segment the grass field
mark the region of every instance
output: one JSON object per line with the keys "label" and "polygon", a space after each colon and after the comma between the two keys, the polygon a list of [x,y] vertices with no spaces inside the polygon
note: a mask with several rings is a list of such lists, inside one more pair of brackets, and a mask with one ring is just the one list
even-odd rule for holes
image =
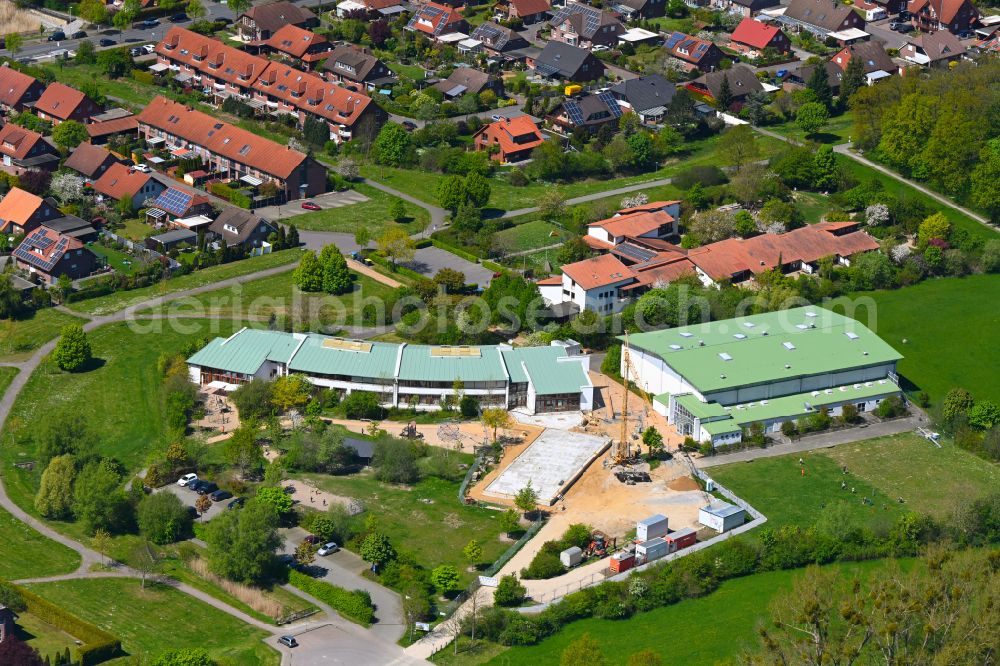
{"label": "grass field", "polygon": [[[794,580],[802,572],[793,570],[764,573],[723,583],[718,590],[705,597],[689,600],[636,615],[625,621],[588,619],[571,623],[552,637],[534,646],[510,648],[486,662],[492,666],[511,664],[558,665],[563,649],[586,633],[597,640],[610,663],[625,663],[629,655],[648,648],[661,655],[664,664],[688,664],[692,665],[737,664],[739,654],[757,649],[756,627],[769,617],[771,601],[791,590]],[[884,563],[874,561],[830,566],[844,575],[840,582],[846,587],[854,577],[863,578]],[[432,660],[443,665],[476,662],[469,660],[454,660],[451,650],[444,650]]]}
{"label": "grass field", "polygon": [[551,223],[540,220],[536,220],[506,229],[495,234],[495,241],[508,252],[519,252],[552,245],[561,245],[571,234]]}
{"label": "grass field", "polygon": [[[467,563],[462,555],[462,549],[474,537],[483,547],[483,562],[493,562],[510,544],[499,540],[498,512],[483,508],[465,506],[459,503],[457,496],[459,482],[451,482],[432,477],[420,481],[411,488],[384,484],[375,479],[369,470],[361,473],[348,476],[306,475],[318,487],[338,495],[360,499],[364,504],[366,509],[377,516],[380,527],[391,539],[396,548],[412,553],[417,561],[429,569],[441,564],[454,564],[461,574],[464,586],[474,575],[466,571]],[[471,462],[471,456],[463,456],[462,461]]]}
{"label": "grass field", "polygon": [[121,251],[103,246],[97,243],[89,243],[88,248],[98,256],[103,258],[109,266],[119,273],[126,274],[131,274],[134,268],[135,259],[130,255]]}
{"label": "grass field", "polygon": [[72,310],[92,315],[104,315],[114,313],[147,300],[184,290],[203,286],[226,279],[238,277],[270,268],[297,262],[301,256],[301,249],[290,249],[203,269],[159,283],[153,286],[110,294],[69,304]]}
{"label": "grass field", "polygon": [[[6,423],[2,437],[5,444],[0,450],[7,492],[16,503],[30,513],[34,512],[33,499],[42,470],[36,467],[33,471],[12,468],[12,462],[34,460],[34,448],[30,438],[31,426],[60,413],[74,412],[89,420],[99,436],[101,454],[116,458],[129,470],[139,469],[149,453],[166,444],[162,384],[156,365],[160,352],[177,352],[185,345],[199,338],[232,334],[232,325],[225,321],[191,320],[177,321],[184,329],[162,320],[145,324],[153,329],[145,334],[133,332],[127,323],[116,323],[96,329],[88,334],[96,361],[92,370],[71,374],[59,371],[49,359],[36,370],[19,396]],[[76,535],[77,527],[73,524],[54,524],[57,528]],[[18,443],[10,447],[12,431]]]}
{"label": "grass field", "polygon": [[359,226],[367,226],[374,240],[391,226],[401,226],[411,235],[425,228],[429,223],[429,215],[426,210],[411,203],[405,202],[408,219],[399,225],[392,221],[389,211],[390,207],[397,198],[364,183],[356,183],[353,189],[368,197],[368,201],[337,208],[331,208],[293,216],[282,220],[286,224],[295,224],[297,229],[354,233]]}
{"label": "grass field", "polygon": [[[855,294],[849,302],[839,299],[826,306],[842,312],[846,302],[857,311],[852,315],[870,327],[904,356],[898,367],[900,374],[919,390],[926,391],[936,405],[951,388],[958,386],[968,389],[975,397],[1000,403],[1000,384],[996,380],[1000,367],[1000,348],[996,343],[996,332],[1000,323],[1000,313],[989,304],[1000,298],[1000,275],[985,275],[932,279],[901,290]],[[875,307],[856,307],[867,302]]]}
{"label": "grass field", "polygon": [[11,383],[19,372],[18,368],[6,366],[0,366],[0,395],[4,394]]}
{"label": "grass field", "polygon": [[44,308],[34,312],[25,318],[0,320],[0,357],[23,356],[33,351],[47,342],[57,337],[64,326],[73,323],[83,323],[84,320],[53,308]]}
{"label": "grass field", "polygon": [[[813,136],[809,137],[809,141],[828,144],[839,144],[851,141],[854,120],[851,111],[831,118],[819,133]],[[805,134],[799,127],[795,121],[792,120],[781,124],[768,126],[767,129],[803,143],[806,139]]]}
{"label": "grass field", "polygon": [[279,654],[261,642],[266,634],[202,602],[173,589],[159,586],[142,590],[137,580],[105,578],[77,580],[31,585],[31,590],[121,638],[124,650],[130,654],[152,658],[169,648],[203,647],[214,657],[227,659],[236,664],[279,664]]}
{"label": "grass field", "polygon": [[137,219],[129,219],[123,221],[123,227],[115,232],[118,236],[123,236],[136,241],[141,241],[150,235],[154,234],[156,231],[153,227]]}
{"label": "grass field", "polygon": [[793,194],[795,204],[803,215],[806,222],[811,224],[820,222],[825,214],[830,211],[832,207],[829,202],[829,197],[819,193],[804,191],[800,191]]}
{"label": "grass field", "polygon": [[352,293],[337,296],[322,294],[304,294],[294,286],[293,273],[289,272],[194,296],[180,299],[163,306],[158,310],[177,316],[196,314],[228,319],[236,325],[245,320],[267,321],[273,313],[280,321],[289,316],[303,317],[301,324],[312,330],[319,325],[329,330],[345,325],[361,325],[360,310],[366,299],[384,300],[393,289],[366,276],[357,275]]}
{"label": "grass field", "polygon": [[76,570],[80,563],[80,557],[76,552],[43,536],[8,513],[0,508],[0,579],[13,580],[23,578],[65,574]]}

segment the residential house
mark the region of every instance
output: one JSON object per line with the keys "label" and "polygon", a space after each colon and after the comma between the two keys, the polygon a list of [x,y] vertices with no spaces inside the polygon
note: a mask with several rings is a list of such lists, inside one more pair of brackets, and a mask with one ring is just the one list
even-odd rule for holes
{"label": "residential house", "polygon": [[14,186],[0,201],[0,233],[10,236],[29,233],[48,221],[55,220],[63,215],[56,206],[36,195]]}
{"label": "residential house", "polygon": [[273,61],[253,84],[253,97],[268,107],[272,113],[291,113],[298,116],[300,126],[310,117],[326,123],[329,131],[329,140],[341,143],[360,137],[374,138],[387,119],[387,114],[364,93],[347,89],[325,80],[316,74],[305,72]]}
{"label": "residential house", "polygon": [[245,98],[250,96],[251,86],[270,63],[267,59],[251,54],[195,32],[176,26],[170,28],[163,39],[155,46],[158,62],[149,69],[160,72],[173,71],[173,78],[180,83],[194,87],[213,94],[220,100],[233,93]]}
{"label": "residential house", "polygon": [[0,67],[0,108],[6,114],[15,114],[27,110],[34,102],[38,100],[45,89],[45,85],[34,78],[15,69],[5,62]]}
{"label": "residential house", "polygon": [[519,33],[511,29],[489,21],[476,27],[470,37],[480,43],[488,52],[494,55],[498,55],[526,48],[530,46],[526,39]]}
{"label": "residential house", "polygon": [[361,16],[365,18],[376,17],[390,17],[405,11],[401,0],[344,0],[338,3],[336,11],[338,18],[354,17]]}
{"label": "residential house", "polygon": [[9,636],[13,636],[16,629],[15,624],[18,617],[14,611],[5,605],[0,604],[0,644]]}
{"label": "residential house", "polygon": [[[74,238],[82,242],[87,243],[98,239],[98,232],[94,225],[78,217],[71,215],[62,215],[64,216],[51,220],[45,221],[43,226],[60,234]],[[54,206],[57,202],[51,198],[46,201]]]}
{"label": "residential house", "polygon": [[536,75],[546,79],[562,82],[574,82],[583,83],[597,80],[603,77],[605,73],[605,65],[589,51],[560,42],[548,41],[539,55],[528,59],[528,65]]}
{"label": "residential house", "polygon": [[611,48],[617,44],[619,35],[625,33],[625,28],[615,14],[577,2],[570,2],[557,11],[549,22],[551,29],[549,40],[589,50],[594,46],[599,45]]}
{"label": "residential house", "polygon": [[666,108],[671,102],[676,92],[676,88],[674,84],[668,81],[660,74],[654,74],[624,80],[610,89],[611,94],[618,102],[624,112],[631,112],[637,114],[644,123],[659,123],[666,114]]}
{"label": "residential house", "polygon": [[239,38],[248,42],[261,42],[269,39],[285,25],[291,25],[305,29],[313,28],[319,26],[319,20],[315,14],[308,9],[283,0],[252,6],[238,17],[235,24]]}
{"label": "residential house", "polygon": [[625,19],[629,21],[661,17],[665,15],[666,9],[666,0],[619,0],[611,7]]}
{"label": "residential house", "polygon": [[58,82],[50,83],[32,108],[41,119],[50,121],[55,125],[68,120],[72,120],[82,123],[87,123],[93,115],[100,113],[100,108],[82,92]]}
{"label": "residential house", "polygon": [[748,96],[755,93],[764,92],[764,88],[751,67],[743,64],[738,64],[728,69],[708,73],[692,81],[685,86],[691,93],[704,99],[713,101],[717,99],[722,89],[722,79],[728,80],[729,88],[733,99],[732,108],[740,108]]}
{"label": "residential house", "polygon": [[764,10],[780,6],[780,0],[712,0],[709,6],[727,13],[736,14],[745,17],[752,17]]}
{"label": "residential house", "polygon": [[550,15],[552,7],[550,0],[499,0],[494,7],[494,16],[497,21],[510,21],[519,20],[526,26],[544,21]]}
{"label": "residential house", "polygon": [[[814,72],[816,65],[804,65],[797,68],[789,70],[783,81],[783,87],[788,93],[806,87]],[[844,73],[843,69],[831,60],[821,63],[827,73],[828,84],[834,96],[838,94]]]}
{"label": "residential house", "polygon": [[570,301],[581,310],[588,309],[604,315],[620,312],[627,302],[620,290],[635,281],[635,273],[612,254],[605,254],[599,256],[562,266],[562,298],[560,302]]}
{"label": "residential house", "polygon": [[136,136],[138,132],[138,122],[135,116],[130,114],[130,115],[109,120],[92,122],[86,125],[87,130],[90,137],[90,142],[96,145],[101,145],[106,144],[115,136],[123,135]]}
{"label": "residential house", "polygon": [[718,68],[720,61],[725,57],[722,51],[712,42],[695,37],[679,32],[673,32],[665,41],[664,48],[669,54],[685,63],[688,71],[696,69],[706,72],[713,71]]}
{"label": "residential house", "polygon": [[28,234],[13,252],[16,265],[39,279],[42,284],[55,285],[61,276],[65,275],[74,280],[92,275],[98,265],[97,256],[78,239],[63,235],[43,225]]}
{"label": "residential house", "polygon": [[466,94],[477,95],[486,90],[491,90],[500,98],[503,94],[503,85],[500,79],[480,70],[469,67],[458,67],[444,80],[437,83],[433,87],[442,92],[446,99],[453,99]]}
{"label": "residential house", "polygon": [[612,123],[616,124],[623,113],[617,101],[608,90],[594,94],[587,93],[566,99],[546,116],[546,120],[567,133],[571,133],[579,126],[595,133],[602,125]]}
{"label": "residential house", "polygon": [[118,159],[109,151],[91,143],[81,143],[65,161],[64,166],[77,172],[90,181],[98,180],[112,165],[117,163]]}
{"label": "residential house", "polygon": [[53,171],[58,167],[60,159],[57,149],[40,134],[11,123],[0,128],[0,159],[2,159],[2,170],[13,175],[18,175],[30,170],[42,170]]}
{"label": "residential house", "polygon": [[[651,202],[631,208],[619,210],[613,217],[587,224],[587,234],[584,239],[592,249],[599,251],[613,251],[624,243],[633,242],[639,239],[655,239],[660,240],[678,237],[678,222],[680,218],[680,200]],[[628,253],[622,252],[624,260],[629,261]]]}
{"label": "residential house", "polygon": [[265,43],[265,48],[273,54],[279,55],[287,61],[306,70],[313,70],[322,62],[326,60],[333,47],[326,37],[291,24],[286,24],[277,31]]}
{"label": "residential house", "polygon": [[211,200],[206,194],[187,189],[179,186],[172,186],[163,190],[149,205],[150,209],[147,213],[147,220],[158,225],[167,224],[178,219],[184,219],[204,215],[211,215],[213,211]]}
{"label": "residential house", "polygon": [[949,31],[939,31],[932,33],[923,34],[913,39],[900,50],[901,57],[913,63],[924,66],[937,67],[946,66],[950,63],[960,60],[966,52],[965,46]]}
{"label": "residential house", "polygon": [[434,2],[429,2],[417,6],[406,27],[407,30],[420,32],[431,37],[435,38],[454,33],[469,33],[469,25],[462,14],[461,8],[451,7]]}
{"label": "residential house", "polygon": [[744,18],[733,32],[731,36],[730,47],[739,52],[746,53],[751,51],[762,52],[767,49],[771,49],[779,53],[789,53],[792,49],[791,41],[777,25],[760,22],[750,18]]}
{"label": "residential house", "polygon": [[918,29],[924,32],[934,32],[945,29],[953,34],[958,34],[971,31],[978,23],[982,15],[974,4],[969,0],[909,0],[907,8],[911,15],[913,25]]}
{"label": "residential house", "polygon": [[871,41],[855,43],[842,49],[831,58],[832,62],[845,73],[851,59],[856,57],[862,59],[867,83],[870,85],[880,79],[885,78],[897,72],[899,68],[888,55],[880,42]]}
{"label": "residential house", "polygon": [[116,163],[109,166],[101,176],[92,183],[93,190],[115,201],[120,201],[127,196],[131,202],[131,207],[134,212],[145,206],[148,200],[153,200],[166,189],[165,185],[148,173],[143,173],[121,163]]}
{"label": "residential house", "polygon": [[328,80],[356,90],[372,90],[391,87],[397,80],[394,74],[380,59],[361,48],[351,45],[335,48],[328,56],[322,67],[322,71]]}
{"label": "residential house", "polygon": [[262,248],[266,247],[271,234],[277,231],[276,225],[265,219],[257,216],[248,211],[234,208],[227,208],[212,222],[208,229],[213,239],[225,240],[227,247],[235,247],[244,248],[249,252],[256,248]]}
{"label": "residential house", "polygon": [[806,30],[824,38],[830,34],[850,29],[863,30],[866,23],[863,17],[850,6],[842,4],[835,0],[790,0],[788,7],[778,20],[801,30]]}
{"label": "residential house", "polygon": [[503,163],[521,162],[530,158],[531,152],[543,143],[545,139],[532,119],[526,115],[510,118],[504,118],[481,127],[473,136],[475,150],[479,151],[490,150],[492,159]]}
{"label": "residential house", "polygon": [[186,148],[206,162],[208,169],[221,174],[223,178],[234,180],[248,178],[257,183],[273,182],[287,199],[314,196],[327,190],[326,169],[312,158],[298,151],[263,138],[251,132],[219,121],[213,117],[158,95],[147,105],[138,117],[140,133],[151,146],[163,144],[169,149]]}

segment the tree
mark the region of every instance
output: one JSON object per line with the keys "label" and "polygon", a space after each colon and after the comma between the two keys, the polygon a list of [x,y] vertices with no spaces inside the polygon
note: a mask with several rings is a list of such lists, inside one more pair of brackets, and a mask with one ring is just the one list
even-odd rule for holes
{"label": "tree", "polygon": [[493,434],[493,440],[497,441],[497,434],[499,429],[508,429],[513,427],[514,423],[514,419],[506,409],[500,408],[487,408],[482,410],[481,419],[485,427],[492,428]]}
{"label": "tree", "polygon": [[817,133],[827,124],[829,117],[829,112],[827,106],[818,102],[812,102],[801,105],[796,114],[796,123],[804,132],[807,137]]}
{"label": "tree", "polygon": [[[389,207],[389,215],[395,222],[399,223],[407,218],[407,210],[405,202],[401,199],[395,197]],[[366,241],[362,246],[367,245]]]}
{"label": "tree", "polygon": [[813,163],[813,175],[815,187],[822,190],[829,190],[837,187],[840,176],[840,169],[837,163],[832,147],[828,144],[824,144],[818,148],[814,156]]}
{"label": "tree", "polygon": [[722,136],[718,144],[718,152],[727,165],[732,165],[738,170],[759,157],[759,149],[751,128],[747,125],[738,125],[727,130]]}
{"label": "tree", "polygon": [[122,6],[113,17],[112,21],[116,28],[120,30],[124,30],[130,27],[132,23],[138,16],[141,10],[141,5],[139,0],[125,0]]}
{"label": "tree", "polygon": [[441,180],[436,187],[437,199],[440,206],[450,211],[453,216],[461,206],[468,202],[469,199],[466,186],[466,179],[458,175],[450,175]]}
{"label": "tree", "polygon": [[252,3],[251,0],[226,0],[229,8],[237,17],[247,11],[250,7]]}
{"label": "tree", "polygon": [[508,536],[512,533],[520,529],[520,515],[513,509],[508,509],[501,513],[499,517],[499,524],[502,531]]}
{"label": "tree", "polygon": [[500,578],[494,593],[494,603],[500,606],[511,607],[520,605],[524,600],[527,593],[526,588],[522,585],[514,574],[510,574]]}
{"label": "tree", "polygon": [[304,541],[297,546],[294,554],[294,558],[297,565],[302,566],[308,565],[315,561],[315,556],[318,546],[306,541]]}
{"label": "tree", "polygon": [[588,633],[584,633],[581,637],[568,645],[562,652],[560,656],[560,666],[578,666],[584,664],[588,666],[608,666],[608,661],[602,651],[598,642]]}
{"label": "tree", "polygon": [[388,21],[384,19],[379,19],[368,24],[368,36],[374,46],[381,48],[384,44],[392,35],[392,29]]}
{"label": "tree", "polygon": [[23,38],[19,33],[13,32],[5,35],[5,44],[8,51],[14,56],[21,50],[23,43]]}
{"label": "tree", "polygon": [[657,653],[649,648],[630,655],[625,666],[663,666],[663,658]]}
{"label": "tree", "polygon": [[851,57],[845,70],[841,80],[839,95],[842,106],[846,103],[854,93],[862,88],[866,85],[866,81],[864,67],[861,57]]}
{"label": "tree", "polygon": [[57,455],[72,454],[81,457],[91,454],[95,450],[97,443],[97,438],[88,421],[81,414],[64,412],[55,414],[53,418],[45,420],[37,427],[37,432],[32,436],[39,461],[46,464]]}
{"label": "tree", "polygon": [[230,399],[236,407],[241,420],[248,420],[261,419],[269,416],[273,413],[272,394],[273,383],[262,379],[256,379],[241,385],[229,395]]}
{"label": "tree", "polygon": [[263,454],[257,437],[259,432],[255,426],[244,421],[224,443],[224,456],[227,462],[239,468],[241,478],[245,478],[252,467],[259,467],[263,462]]}
{"label": "tree", "polygon": [[951,232],[951,224],[948,220],[942,213],[938,212],[928,217],[920,224],[918,232],[918,240],[921,245],[926,245],[932,240],[947,240]]}
{"label": "tree", "polygon": [[348,419],[376,419],[383,417],[383,410],[379,402],[379,398],[375,393],[364,391],[353,391],[341,401],[341,407],[343,408],[345,415]]}
{"label": "tree", "polygon": [[260,582],[264,577],[277,549],[282,545],[283,539],[277,531],[278,517],[273,508],[253,499],[241,511],[226,511],[207,523],[205,538],[208,545],[208,562],[213,572],[228,579],[251,584]]}
{"label": "tree", "polygon": [[396,558],[396,553],[387,536],[378,531],[373,531],[367,535],[360,546],[359,553],[362,559],[370,563],[375,567],[381,566]]}
{"label": "tree", "polygon": [[92,538],[92,546],[101,556],[101,566],[106,566],[105,558],[107,557],[112,545],[112,538],[110,533],[103,528],[99,528],[95,532]]}
{"label": "tree", "polygon": [[689,230],[702,244],[713,243],[730,238],[735,235],[735,217],[730,211],[708,210],[697,214],[690,220]]}
{"label": "tree", "polygon": [[470,565],[474,566],[480,562],[483,555],[483,549],[477,540],[473,539],[468,542],[468,543],[463,549],[463,555]]}
{"label": "tree", "polygon": [[380,252],[389,259],[393,266],[395,266],[400,263],[404,263],[412,259],[415,253],[415,242],[407,235],[406,231],[399,227],[390,227],[375,241]]}
{"label": "tree", "polygon": [[983,430],[988,430],[1000,423],[1000,408],[994,403],[988,400],[977,401],[973,407],[968,411],[968,421],[971,426]]}
{"label": "tree", "polygon": [[454,566],[445,564],[446,565],[440,565],[434,568],[431,573],[431,580],[441,596],[443,596],[458,588],[459,574]]}
{"label": "tree", "polygon": [[10,632],[0,644],[0,663],[21,666],[47,666],[47,662],[42,658],[37,650],[21,640],[14,632]]}
{"label": "tree", "polygon": [[22,612],[27,610],[27,605],[19,588],[10,583],[0,580],[0,605],[8,608],[15,612]]}
{"label": "tree", "polygon": [[1000,221],[1000,138],[994,138],[986,143],[979,153],[979,161],[971,174],[970,187],[972,200],[975,205],[988,211],[994,222]]}
{"label": "tree", "polygon": [[192,20],[196,21],[202,18],[206,15],[206,10],[201,0],[188,0],[186,7],[186,12]]}
{"label": "tree", "polygon": [[739,210],[734,217],[734,229],[737,235],[743,238],[747,238],[757,233],[757,226],[755,220],[748,210]]}
{"label": "tree", "polygon": [[261,504],[270,508],[279,516],[286,514],[291,511],[294,505],[292,498],[280,487],[268,486],[258,488],[256,495],[256,501]]}
{"label": "tree", "polygon": [[74,500],[73,511],[86,533],[93,534],[102,527],[112,533],[122,533],[132,526],[132,507],[124,493],[120,488],[121,476],[116,464],[108,460],[95,460],[85,465],[78,474],[74,484]]}
{"label": "tree", "polygon": [[723,112],[728,112],[733,104],[733,96],[728,74],[725,73],[720,84],[719,93],[716,98],[717,108]]}
{"label": "tree", "polygon": [[61,123],[54,128],[52,134],[52,138],[59,147],[68,150],[73,149],[83,142],[89,140],[89,135],[87,129],[83,124],[73,120],[68,120]]}
{"label": "tree", "polygon": [[191,517],[186,508],[177,496],[169,492],[160,492],[145,496],[139,503],[137,513],[140,532],[147,540],[159,545],[163,545],[176,542],[191,532]]}
{"label": "tree", "polygon": [[77,324],[69,324],[62,329],[60,338],[52,354],[53,359],[60,368],[68,372],[74,372],[84,367],[92,359],[92,350],[81,325]]}
{"label": "tree", "polygon": [[[84,178],[68,172],[55,174],[48,188],[64,203],[74,202],[83,199],[86,191]],[[55,129],[58,129],[67,123],[64,123]]]}
{"label": "tree", "polygon": [[663,438],[657,429],[653,426],[649,426],[644,432],[642,437],[642,441],[648,448],[651,455],[658,455],[664,447]]}
{"label": "tree", "polygon": [[27,309],[21,293],[14,288],[10,275],[6,274],[0,274],[0,319],[12,319],[21,315]]}
{"label": "tree", "polygon": [[411,139],[410,135],[403,126],[394,122],[387,122],[382,128],[372,146],[372,154],[376,163],[394,167],[402,166],[408,161],[411,148]]}
{"label": "tree", "polygon": [[281,412],[286,412],[292,409],[299,409],[305,406],[309,401],[313,386],[303,375],[297,374],[279,376],[272,384],[272,404]]}
{"label": "tree", "polygon": [[551,221],[561,219],[565,212],[566,197],[559,188],[547,188],[538,199],[539,213],[543,219]]}
{"label": "tree", "polygon": [[195,502],[195,508],[200,515],[204,515],[208,512],[212,505],[211,498],[206,495],[199,495]]}
{"label": "tree", "polygon": [[832,104],[833,95],[829,83],[828,74],[825,65],[821,64],[814,67],[813,71],[807,83],[807,89],[811,91],[815,96],[816,101],[829,109]]}
{"label": "tree", "polygon": [[204,648],[177,648],[164,651],[155,659],[150,664],[150,666],[217,666],[217,662],[211,658]]}
{"label": "tree", "polygon": [[491,187],[489,182],[485,176],[477,172],[473,172],[466,176],[465,181],[465,192],[468,203],[477,208],[484,208],[489,201],[491,193]]}
{"label": "tree", "polygon": [[591,247],[584,241],[582,237],[576,236],[563,243],[556,254],[556,260],[563,265],[584,260],[591,256],[592,252]]}
{"label": "tree", "polygon": [[433,279],[436,284],[444,288],[445,293],[459,293],[464,290],[466,277],[463,273],[454,269],[445,267],[439,270]]}
{"label": "tree", "polygon": [[148,577],[158,571],[162,562],[160,556],[148,541],[136,545],[133,549],[130,559],[131,567],[140,573],[141,588],[144,589]]}
{"label": "tree", "polygon": [[530,479],[527,485],[515,494],[514,502],[516,507],[526,514],[532,513],[537,510],[538,498],[537,492],[532,487]]}
{"label": "tree", "polygon": [[851,269],[852,286],[857,290],[869,290],[890,288],[896,284],[896,268],[889,257],[879,252],[869,252],[863,254],[855,259]]}
{"label": "tree", "polygon": [[380,481],[392,483],[411,484],[417,481],[419,477],[419,470],[417,466],[416,457],[408,442],[391,439],[383,439],[375,443],[373,455],[371,464],[375,471],[375,477]]}
{"label": "tree", "polygon": [[318,292],[323,290],[324,268],[317,256],[312,251],[306,251],[303,254],[299,264],[293,273],[293,280],[300,290],[307,292]]}
{"label": "tree", "polygon": [[42,475],[39,490],[35,499],[35,508],[42,516],[52,519],[66,519],[72,515],[73,493],[73,485],[76,475],[75,459],[72,455],[66,454],[57,456],[52,458]]}

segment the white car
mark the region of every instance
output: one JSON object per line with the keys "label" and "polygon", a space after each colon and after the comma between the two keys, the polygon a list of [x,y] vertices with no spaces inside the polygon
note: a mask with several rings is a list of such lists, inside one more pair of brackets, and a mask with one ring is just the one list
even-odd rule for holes
{"label": "white car", "polygon": [[137,164],[132,168],[136,171],[143,173],[151,173],[151,169],[148,165],[144,164]]}
{"label": "white car", "polygon": [[197,475],[193,473],[188,473],[181,477],[177,482],[178,486],[185,487],[190,483],[198,479]]}
{"label": "white car", "polygon": [[317,552],[318,555],[325,556],[337,552],[339,549],[338,545],[334,542],[328,542],[320,547]]}
{"label": "white car", "polygon": [[596,45],[592,47],[591,51],[596,53],[597,52],[601,52],[610,50],[608,46],[604,45]]}
{"label": "white car", "polygon": [[155,45],[153,44],[147,44],[142,47],[141,47],[144,52],[145,50],[145,53],[150,54],[154,52],[155,50]]}

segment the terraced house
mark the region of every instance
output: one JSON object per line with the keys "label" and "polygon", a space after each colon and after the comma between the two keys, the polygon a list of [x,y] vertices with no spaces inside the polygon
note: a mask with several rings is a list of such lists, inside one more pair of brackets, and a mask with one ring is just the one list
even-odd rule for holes
{"label": "terraced house", "polygon": [[498,406],[532,413],[589,410],[593,407],[593,386],[588,376],[590,357],[580,354],[576,342],[555,342],[549,347],[513,348],[509,346],[430,346],[350,340],[319,335],[243,329],[228,338],[216,338],[187,360],[191,380],[200,386],[229,391],[255,379],[270,379],[291,374],[302,374],[316,386],[347,394],[358,390],[377,394],[383,406],[410,407],[426,410],[440,409],[443,399],[461,394],[474,397],[484,406]]}

